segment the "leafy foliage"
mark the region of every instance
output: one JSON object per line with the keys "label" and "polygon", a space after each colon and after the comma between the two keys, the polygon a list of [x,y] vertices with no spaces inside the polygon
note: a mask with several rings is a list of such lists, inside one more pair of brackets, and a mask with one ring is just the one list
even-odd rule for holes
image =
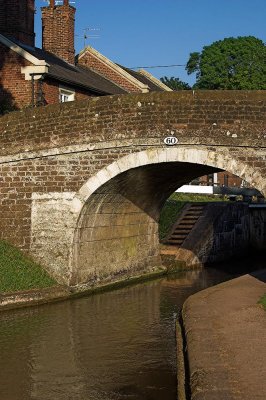
{"label": "leafy foliage", "polygon": [[169,78],[165,76],[165,77],[160,78],[161,82],[163,83],[170,88],[175,91],[180,90],[187,90],[191,89],[191,88],[188,83],[182,81],[178,78],[173,77]]}
{"label": "leafy foliage", "polygon": [[259,305],[260,303],[264,308],[266,312],[266,292],[259,301]]}
{"label": "leafy foliage", "polygon": [[196,73],[196,83],[193,88],[204,89],[235,89],[237,90],[266,89],[266,47],[263,41],[252,36],[247,37],[227,38],[223,40],[215,42],[209,46],[205,46],[200,54],[196,52],[190,54],[186,67],[188,74]]}

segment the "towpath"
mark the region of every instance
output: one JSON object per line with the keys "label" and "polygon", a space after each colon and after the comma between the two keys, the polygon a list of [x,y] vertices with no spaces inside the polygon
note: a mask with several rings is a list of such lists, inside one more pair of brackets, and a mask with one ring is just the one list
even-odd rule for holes
{"label": "towpath", "polygon": [[183,309],[183,317],[186,334],[190,372],[190,376],[192,400],[266,400],[266,311],[257,302],[266,291],[266,270],[264,270],[229,281],[198,293],[190,297],[186,302]]}

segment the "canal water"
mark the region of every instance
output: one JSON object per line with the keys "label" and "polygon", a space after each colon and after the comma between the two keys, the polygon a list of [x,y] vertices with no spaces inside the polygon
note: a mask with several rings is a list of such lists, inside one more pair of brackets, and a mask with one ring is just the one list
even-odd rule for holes
{"label": "canal water", "polygon": [[176,400],[176,358],[175,321],[185,299],[193,293],[233,277],[237,266],[233,263],[234,274],[223,270],[223,264],[217,269],[186,272],[114,291],[49,305],[0,313],[0,400],[136,400]]}

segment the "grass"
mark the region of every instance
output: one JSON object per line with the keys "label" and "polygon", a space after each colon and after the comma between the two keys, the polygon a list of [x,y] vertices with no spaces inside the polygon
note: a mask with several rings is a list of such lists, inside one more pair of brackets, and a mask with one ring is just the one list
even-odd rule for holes
{"label": "grass", "polygon": [[160,239],[163,239],[167,234],[169,230],[178,217],[182,210],[182,209],[186,203],[184,202],[178,202],[174,200],[168,200],[165,204],[162,210],[160,215],[159,226],[159,235]]}
{"label": "grass", "polygon": [[188,203],[189,202],[210,202],[217,201],[217,202],[221,201],[225,201],[225,200],[222,196],[214,195],[191,194],[185,193],[178,193],[174,192],[170,197],[169,200],[175,200],[175,201]]}
{"label": "grass", "polygon": [[170,197],[166,202],[162,210],[161,211],[159,223],[159,236],[161,240],[166,236],[174,222],[176,221],[182,210],[185,204],[189,202],[206,202],[221,201],[225,201],[220,196],[210,195],[189,194],[181,193],[173,193]]}
{"label": "grass", "polygon": [[266,312],[266,292],[259,301],[259,305],[260,303],[264,308]]}
{"label": "grass", "polygon": [[0,241],[0,293],[7,292],[12,292],[33,289],[38,289],[50,287],[56,285],[56,281],[50,277],[42,267],[30,259],[24,256],[20,250],[4,241]]}

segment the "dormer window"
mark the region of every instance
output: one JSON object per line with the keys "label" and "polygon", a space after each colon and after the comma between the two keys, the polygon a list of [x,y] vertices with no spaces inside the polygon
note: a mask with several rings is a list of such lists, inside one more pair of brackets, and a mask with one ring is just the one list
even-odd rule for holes
{"label": "dormer window", "polygon": [[60,87],[59,90],[59,102],[62,103],[72,101],[76,100],[75,99],[75,91],[70,89],[65,89],[67,88]]}

